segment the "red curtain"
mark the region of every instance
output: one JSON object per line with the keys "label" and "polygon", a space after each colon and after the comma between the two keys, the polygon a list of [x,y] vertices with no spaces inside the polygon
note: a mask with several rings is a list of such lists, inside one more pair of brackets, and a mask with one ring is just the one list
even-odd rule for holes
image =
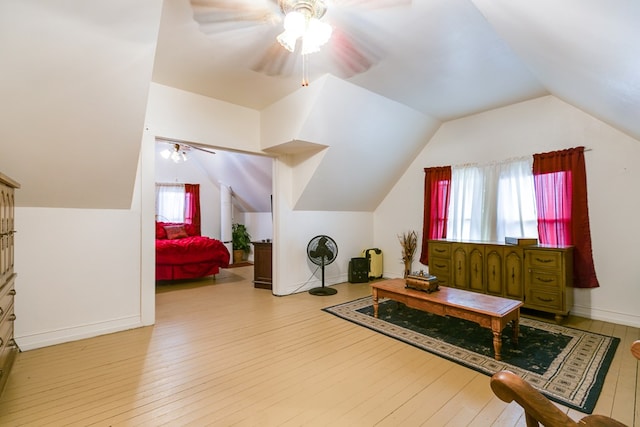
{"label": "red curtain", "polygon": [[201,235],[201,222],[200,211],[199,188],[199,184],[185,184],[185,207],[184,222],[187,224],[192,224],[198,235]]}
{"label": "red curtain", "polygon": [[584,158],[584,146],[570,149],[534,155],[533,169],[538,215],[538,223],[539,239],[541,244],[560,245],[574,245],[574,287],[589,288],[600,287],[596,277],[592,254],[587,198],[586,173]]}
{"label": "red curtain", "polygon": [[422,239],[422,249],[420,260],[422,264],[428,265],[428,239],[438,239],[446,237],[447,220],[447,216],[449,201],[451,177],[451,166],[444,166],[442,167],[425,168],[424,201],[424,211]]}

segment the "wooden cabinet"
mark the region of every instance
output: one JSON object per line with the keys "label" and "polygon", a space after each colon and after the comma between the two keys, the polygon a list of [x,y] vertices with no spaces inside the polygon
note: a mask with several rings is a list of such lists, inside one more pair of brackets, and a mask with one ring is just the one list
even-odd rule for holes
{"label": "wooden cabinet", "polygon": [[502,281],[503,279],[502,296],[509,298],[518,299],[524,301],[524,255],[524,251],[522,247],[516,246],[504,246],[502,259],[504,266]]}
{"label": "wooden cabinet", "polygon": [[271,242],[252,242],[254,246],[254,288],[272,289],[272,246]]}
{"label": "wooden cabinet", "polygon": [[485,292],[484,269],[485,265],[484,258],[484,247],[480,245],[461,243],[454,243],[451,250],[452,254],[452,264],[453,270],[451,274],[452,278],[452,285],[458,288],[471,290],[481,292]]}
{"label": "wooden cabinet", "polygon": [[440,284],[467,290],[515,299],[522,300],[525,307],[555,314],[558,321],[570,311],[573,303],[572,282],[572,247],[519,246],[496,243],[468,242],[440,240],[430,240],[429,245],[429,273],[438,277]]}
{"label": "wooden cabinet", "polygon": [[573,253],[572,248],[541,247],[527,249],[525,258],[526,270],[525,280],[526,302],[525,306],[556,314],[556,320],[561,321],[569,312],[573,303],[573,293],[571,289],[573,274]]}
{"label": "wooden cabinet", "polygon": [[439,241],[429,241],[429,273],[438,277],[439,284],[445,286],[452,286],[451,281],[451,245],[449,242]]}
{"label": "wooden cabinet", "polygon": [[16,273],[14,271],[14,245],[15,225],[14,221],[15,189],[19,188],[19,184],[0,173],[0,394],[7,380],[9,373],[18,350],[14,340],[13,331],[13,324],[16,317],[14,313],[14,302]]}

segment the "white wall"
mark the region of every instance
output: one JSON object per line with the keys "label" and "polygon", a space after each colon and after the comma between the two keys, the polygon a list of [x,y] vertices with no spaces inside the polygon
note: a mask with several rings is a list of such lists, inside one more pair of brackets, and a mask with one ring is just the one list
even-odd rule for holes
{"label": "white wall", "polygon": [[350,258],[360,256],[362,249],[373,246],[373,213],[367,212],[293,211],[293,168],[284,159],[277,159],[275,165],[274,181],[278,190],[274,195],[274,202],[273,293],[277,295],[285,295],[310,289],[321,285],[321,272],[307,259],[306,250],[309,241],[317,235],[323,234],[331,237],[336,241],[338,248],[338,257],[333,263],[325,267],[325,286],[348,281],[348,263]]}
{"label": "white wall", "polygon": [[15,298],[16,312],[19,319],[15,324],[15,334],[19,347],[23,350],[49,345],[134,327],[141,326],[140,268],[140,212],[131,210],[100,210],[45,208],[16,208],[16,227],[15,268],[18,275],[17,293]]}
{"label": "white wall", "polygon": [[[385,257],[385,275],[399,277],[402,273],[402,265],[399,261],[400,247],[396,236],[404,230],[413,229],[422,237],[424,167],[454,165],[472,162],[482,163],[579,146],[591,149],[585,154],[586,162],[590,220],[595,268],[601,287],[596,289],[574,289],[575,299],[573,313],[587,317],[640,327],[637,303],[640,299],[640,264],[636,260],[636,243],[640,237],[640,226],[635,217],[640,208],[637,186],[640,181],[640,142],[552,96],[549,96],[445,123],[416,159],[376,211],[374,225],[375,243],[389,256]],[[421,269],[418,252],[413,269]]]}

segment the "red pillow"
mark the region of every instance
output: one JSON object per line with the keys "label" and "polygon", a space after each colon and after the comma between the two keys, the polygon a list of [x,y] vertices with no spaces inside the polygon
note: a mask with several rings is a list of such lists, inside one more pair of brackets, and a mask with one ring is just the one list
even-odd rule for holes
{"label": "red pillow", "polygon": [[156,223],[156,239],[167,239],[167,234],[163,223],[157,222]]}
{"label": "red pillow", "polygon": [[189,237],[183,225],[173,225],[171,226],[165,226],[164,228],[166,232],[168,240],[169,239],[177,239]]}
{"label": "red pillow", "polygon": [[185,230],[189,237],[190,236],[199,236],[200,234],[196,232],[196,229],[194,225],[192,224],[184,224],[184,226]]}

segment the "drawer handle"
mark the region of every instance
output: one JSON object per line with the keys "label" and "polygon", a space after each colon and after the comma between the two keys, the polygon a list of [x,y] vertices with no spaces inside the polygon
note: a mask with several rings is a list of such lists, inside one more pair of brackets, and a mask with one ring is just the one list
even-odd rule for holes
{"label": "drawer handle", "polygon": [[446,265],[435,264],[435,267],[440,268],[444,268],[445,266]]}
{"label": "drawer handle", "polygon": [[8,294],[12,296],[16,295],[16,293],[15,289],[11,289]]}
{"label": "drawer handle", "polygon": [[15,321],[16,319],[16,315],[12,313],[9,317],[8,320],[11,321]]}
{"label": "drawer handle", "polygon": [[538,300],[545,302],[552,302],[553,300],[553,298],[545,298],[537,297]]}
{"label": "drawer handle", "polygon": [[434,251],[436,252],[443,253],[447,250],[435,248]]}
{"label": "drawer handle", "polygon": [[554,281],[554,279],[549,279],[538,277],[537,280],[544,283],[550,283]]}
{"label": "drawer handle", "polygon": [[553,261],[554,260],[550,258],[546,259],[543,259],[536,257],[535,260],[541,263],[548,263]]}
{"label": "drawer handle", "polygon": [[2,307],[0,307],[0,318],[4,313],[4,309],[3,311]]}
{"label": "drawer handle", "polygon": [[2,338],[0,338],[0,349],[4,344],[4,340],[3,342]]}
{"label": "drawer handle", "polygon": [[11,338],[8,344],[8,346],[13,347],[17,347],[17,345],[16,341],[12,338],[12,340]]}

